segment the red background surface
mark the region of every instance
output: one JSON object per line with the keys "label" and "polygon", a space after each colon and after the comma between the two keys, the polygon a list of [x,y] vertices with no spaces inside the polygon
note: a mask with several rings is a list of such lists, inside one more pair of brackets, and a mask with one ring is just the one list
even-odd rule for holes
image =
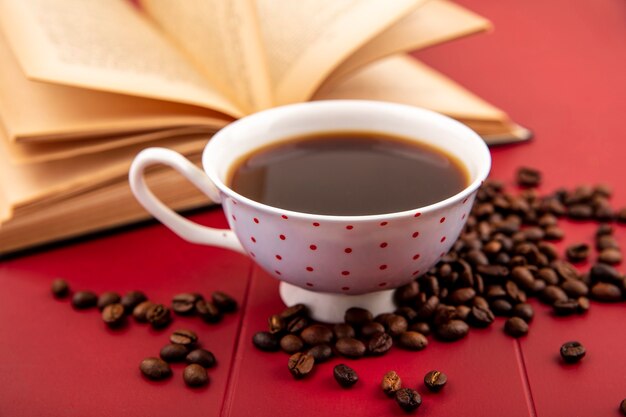
{"label": "red background surface", "polygon": [[[432,341],[425,351],[413,353],[396,350],[381,358],[346,361],[359,372],[361,380],[352,390],[341,390],[332,380],[332,367],[338,360],[319,366],[310,379],[294,382],[286,370],[286,355],[259,352],[251,346],[250,337],[265,326],[266,316],[282,309],[275,282],[238,253],[184,243],[163,227],[155,224],[0,262],[0,416],[69,416],[152,415],[221,416],[401,415],[399,408],[376,388],[383,373],[393,368],[425,397],[418,416],[619,416],[618,404],[626,395],[626,304],[606,306],[595,304],[585,317],[556,318],[540,305],[529,335],[518,342],[503,335],[500,321],[489,329],[471,332],[467,338],[451,345]],[[626,87],[626,3],[621,0],[533,0],[526,2],[505,2],[498,0],[461,0],[463,4],[494,21],[496,31],[419,52],[415,55],[510,113],[514,119],[536,132],[534,142],[493,149],[493,177],[511,182],[516,167],[529,164],[545,172],[544,192],[562,185],[608,183],[615,189],[614,206],[626,206],[624,178]],[[181,366],[174,366],[174,378],[161,383],[144,381],[137,368],[141,358],[155,356],[168,339],[168,331],[158,332],[134,323],[119,332],[106,329],[96,311],[74,312],[67,301],[55,301],[49,294],[50,281],[57,276],[67,277],[74,289],[115,290],[145,289],[151,299],[167,302],[175,292],[223,290],[235,296],[244,307],[218,325],[208,325],[194,318],[178,319],[170,329],[186,326],[198,332],[204,345],[216,354],[219,365],[210,371],[211,386],[194,391],[183,386]],[[558,346],[570,339],[580,339],[588,348],[588,356],[577,366],[564,366],[558,359]],[[428,394],[420,383],[425,373],[437,367],[449,375],[450,383],[439,395]],[[592,241],[594,224],[564,224],[569,241]],[[193,216],[196,221],[223,227],[225,223],[221,210],[215,209]],[[616,230],[621,244],[626,245],[626,227]]]}

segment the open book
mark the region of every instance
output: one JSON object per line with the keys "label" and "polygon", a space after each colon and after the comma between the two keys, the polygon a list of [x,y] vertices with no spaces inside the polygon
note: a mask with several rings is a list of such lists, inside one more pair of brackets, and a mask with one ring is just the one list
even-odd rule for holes
{"label": "open book", "polygon": [[[209,137],[231,121],[265,108],[309,100],[356,98],[394,101],[429,108],[452,116],[476,130],[489,143],[525,140],[530,132],[512,122],[503,112],[432,69],[403,53],[490,29],[489,21],[447,0],[195,0],[142,0],[138,6],[124,0],[19,0],[0,0],[0,189],[0,253],[146,218],[148,214],[135,203],[126,184],[126,172],[134,154],[146,146],[168,146],[196,160]],[[171,171],[155,170],[149,176],[161,198],[179,210],[207,204],[208,200]]]}

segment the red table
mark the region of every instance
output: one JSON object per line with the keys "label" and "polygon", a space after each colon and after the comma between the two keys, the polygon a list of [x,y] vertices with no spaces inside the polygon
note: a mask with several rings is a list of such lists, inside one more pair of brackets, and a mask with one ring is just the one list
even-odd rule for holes
{"label": "red table", "polygon": [[[359,373],[362,381],[350,391],[342,390],[332,381],[331,370],[337,359],[317,368],[312,378],[294,383],[286,369],[286,355],[259,352],[251,346],[251,335],[264,327],[267,315],[282,308],[275,281],[242,256],[223,250],[186,244],[160,225],[153,224],[0,262],[0,416],[108,416],[115,415],[188,416],[223,416],[402,415],[398,407],[380,393],[377,385],[383,373],[393,368],[425,396],[419,416],[619,416],[618,404],[626,395],[626,305],[594,305],[586,317],[556,318],[540,305],[528,336],[518,342],[502,334],[500,321],[487,330],[473,330],[467,338],[451,345],[432,341],[425,351],[414,353],[395,350],[385,357],[349,362]],[[503,2],[496,0],[462,0],[463,4],[493,20],[497,29],[493,34],[478,36],[420,52],[418,57],[509,112],[515,120],[533,129],[537,137],[532,143],[495,148],[492,176],[510,183],[515,169],[522,164],[537,167],[545,173],[543,191],[585,183],[606,182],[615,188],[614,206],[626,206],[624,178],[626,87],[626,3],[620,0]],[[96,311],[74,312],[67,301],[55,301],[49,294],[50,281],[59,275],[67,278],[75,289],[116,290],[144,289],[152,299],[167,302],[175,292],[223,290],[235,296],[243,308],[217,325],[209,325],[192,318],[178,318],[174,327],[187,327],[198,332],[204,345],[215,353],[220,364],[210,372],[211,385],[196,391],[183,386],[181,366],[174,366],[175,378],[159,383],[148,382],[139,375],[138,362],[146,356],[156,356],[169,334],[134,324],[116,332],[106,329]],[[588,356],[578,365],[565,367],[558,359],[559,344],[572,339],[579,339],[588,347]],[[438,395],[426,393],[420,382],[426,371],[437,367],[449,374],[450,384]],[[568,241],[592,241],[593,224],[565,224]],[[194,220],[222,227],[226,225],[220,209],[213,209],[194,216]],[[618,227],[617,237],[626,246],[626,227]]]}

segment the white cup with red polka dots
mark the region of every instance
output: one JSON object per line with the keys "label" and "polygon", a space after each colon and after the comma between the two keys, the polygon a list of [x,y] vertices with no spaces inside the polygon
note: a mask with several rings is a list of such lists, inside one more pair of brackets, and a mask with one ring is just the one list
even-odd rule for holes
{"label": "white cup with red polka dots", "polygon": [[[246,254],[268,273],[280,281],[280,295],[287,305],[302,303],[308,305],[315,319],[328,322],[341,322],[346,309],[353,306],[365,307],[375,314],[394,310],[392,297],[393,289],[410,282],[437,262],[450,248],[462,230],[479,186],[489,173],[491,161],[489,150],[481,138],[466,126],[438,113],[410,106],[372,101],[337,100],[303,103],[274,108],[245,117],[225,127],[210,140],[203,153],[203,172],[177,152],[161,148],[149,148],[138,154],[132,164],[129,175],[131,188],[139,202],[160,221],[185,240],[196,243],[223,247]],[[418,142],[432,145],[458,158],[469,173],[469,185],[459,193],[435,204],[406,211],[379,215],[339,216],[296,212],[266,205],[239,195],[226,184],[227,173],[239,158],[271,143],[277,143],[298,136],[319,132],[354,131],[371,131],[411,138]],[[175,213],[155,197],[145,183],[143,174],[147,166],[164,164],[177,170],[214,201],[222,204],[230,229],[221,230],[196,224]],[[385,197],[372,194],[372,199]]]}

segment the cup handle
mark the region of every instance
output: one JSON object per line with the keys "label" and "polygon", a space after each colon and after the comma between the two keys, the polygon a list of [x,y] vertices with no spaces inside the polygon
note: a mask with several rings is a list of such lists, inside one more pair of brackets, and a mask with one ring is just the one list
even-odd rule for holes
{"label": "cup handle", "polygon": [[230,249],[238,252],[245,253],[245,251],[232,230],[212,228],[195,223],[178,214],[161,202],[147,186],[144,176],[145,169],[156,164],[163,164],[175,169],[215,202],[220,204],[221,200],[220,193],[204,172],[179,153],[165,148],[147,148],[139,153],[132,162],[129,172],[129,180],[132,192],[143,207],[162,223],[183,239],[193,243],[209,245]]}

